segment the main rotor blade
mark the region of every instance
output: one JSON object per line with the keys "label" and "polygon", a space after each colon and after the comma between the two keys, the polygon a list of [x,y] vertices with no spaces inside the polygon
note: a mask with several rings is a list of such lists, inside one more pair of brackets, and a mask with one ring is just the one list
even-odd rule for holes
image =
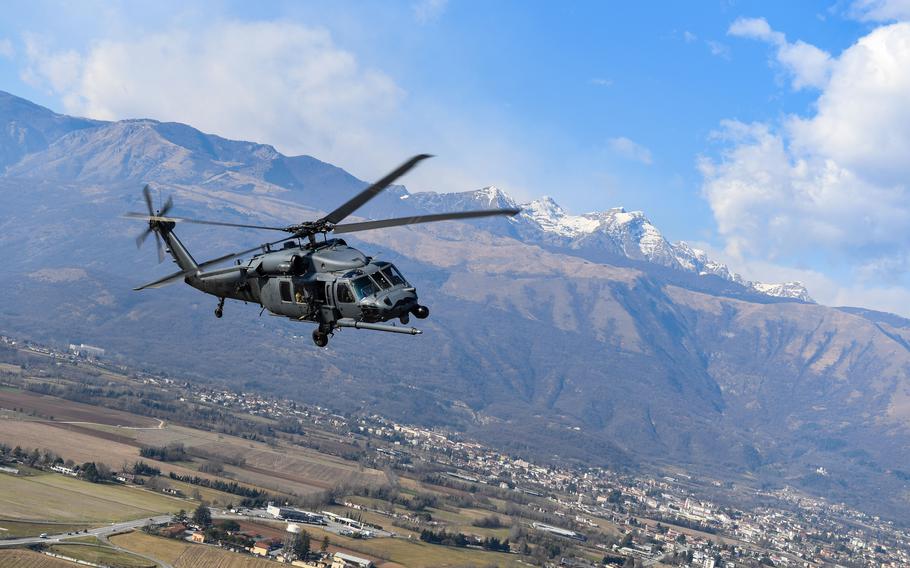
{"label": "main rotor blade", "polygon": [[[242,224],[206,220],[184,217],[157,215],[150,215],[134,212],[129,212],[122,215],[127,218],[131,218],[142,219],[148,221],[175,222],[221,226],[258,229],[282,231],[286,231],[286,227],[260,226],[262,225]],[[166,204],[165,209],[168,208]]]}
{"label": "main rotor blade", "polygon": [[264,250],[268,247],[293,239],[295,237],[287,237],[274,242],[262,244],[243,251],[228,254],[202,263],[198,265],[198,269],[202,269],[252,253],[260,250]]}
{"label": "main rotor blade", "polygon": [[187,270],[174,273],[157,280],[140,286],[133,289],[135,291],[139,291],[144,289],[161,287],[174,282],[179,279],[184,277],[189,274],[195,271],[193,270]]}
{"label": "main rotor blade", "polygon": [[324,221],[332,224],[336,224],[343,220],[374,197],[380,192],[406,173],[421,161],[432,156],[428,154],[421,154],[411,158],[396,169],[368,187],[356,196],[325,216],[319,221]]}
{"label": "main rotor blade", "polygon": [[483,210],[424,215],[344,224],[335,226],[333,230],[336,233],[346,233],[398,226],[422,223],[452,220],[477,218],[493,216],[512,216],[520,212],[516,207],[506,209]]}
{"label": "main rotor blade", "polygon": [[148,209],[149,215],[154,215],[153,204],[149,186],[146,184],[142,190],[143,195]]}

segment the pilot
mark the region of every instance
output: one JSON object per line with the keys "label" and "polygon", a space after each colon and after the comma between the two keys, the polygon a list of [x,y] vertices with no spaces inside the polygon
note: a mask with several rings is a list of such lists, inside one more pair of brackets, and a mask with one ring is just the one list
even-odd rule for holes
{"label": "pilot", "polygon": [[302,290],[297,289],[295,292],[295,301],[298,303],[304,303],[304,297],[301,291]]}

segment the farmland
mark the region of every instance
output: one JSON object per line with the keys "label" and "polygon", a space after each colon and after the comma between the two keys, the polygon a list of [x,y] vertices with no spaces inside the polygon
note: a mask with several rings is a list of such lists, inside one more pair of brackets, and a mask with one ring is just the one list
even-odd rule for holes
{"label": "farmland", "polygon": [[79,566],[78,564],[50,557],[37,552],[26,550],[0,550],[0,566],[6,566],[18,568],[75,568]]}
{"label": "farmland", "polygon": [[[159,420],[119,411],[16,390],[0,390],[0,408],[22,410],[17,414],[0,416],[0,442],[29,448],[46,448],[76,462],[99,461],[114,467],[137,460],[141,446],[162,446],[175,443],[183,444],[191,454],[196,451],[206,456],[232,461],[242,455],[244,465],[226,467],[234,479],[259,486],[276,492],[306,495],[332,488],[339,483],[360,484],[380,483],[383,478],[381,472],[359,467],[356,463],[291,444],[272,445],[228,435],[170,424],[163,425]],[[190,464],[155,463],[163,472],[209,477],[190,468]],[[28,412],[44,418],[39,421],[33,418]]]}
{"label": "farmland", "polygon": [[[220,400],[208,394],[194,394],[190,385],[163,388],[166,383],[111,374],[92,375],[79,366],[58,365],[44,373],[37,367],[1,377],[8,382],[0,387],[0,443],[6,444],[5,461],[21,470],[20,476],[0,475],[0,519],[10,519],[0,539],[26,534],[70,532],[67,527],[98,525],[196,509],[202,500],[220,509],[241,504],[247,517],[237,517],[241,533],[230,536],[249,546],[256,538],[285,538],[285,523],[262,519],[257,509],[270,499],[317,511],[326,509],[384,527],[398,536],[362,538],[340,534],[338,528],[306,527],[316,546],[327,536],[330,541],[329,552],[341,551],[368,558],[382,568],[479,565],[518,566],[529,556],[493,551],[504,541],[523,537],[536,544],[541,538],[528,533],[527,521],[513,515],[516,506],[499,492],[484,488],[482,493],[438,474],[435,463],[413,473],[390,468],[370,450],[370,438],[343,417],[321,410],[291,408],[306,421],[288,423],[288,410],[254,394],[223,394]],[[126,567],[145,566],[145,555],[178,568],[215,565],[221,567],[264,568],[270,564],[260,559],[182,540],[177,521],[159,533],[177,529],[177,538],[164,538],[136,531],[112,537],[110,541],[140,556],[119,559]],[[29,457],[47,455],[46,449],[78,465],[88,462],[104,463],[113,471],[132,471],[135,461],[145,462],[125,484],[90,482],[46,471],[52,459]],[[85,560],[116,564],[118,553],[102,546],[53,545]],[[217,526],[204,531],[212,543],[226,537]],[[422,534],[427,528],[446,537],[444,541]],[[349,501],[359,504],[352,509],[341,504]],[[95,400],[115,408],[90,405]],[[213,510],[217,523],[224,511]],[[163,493],[178,489],[180,497]],[[85,396],[93,388],[98,397]],[[494,514],[499,521],[486,521]]]}
{"label": "farmland", "polygon": [[11,519],[73,522],[84,523],[121,521],[179,510],[188,506],[186,501],[137,488],[103,484],[96,484],[56,474],[42,474],[31,476],[14,476],[2,474],[0,478],[0,516]]}
{"label": "farmland", "polygon": [[147,559],[119,551],[109,546],[105,546],[99,543],[95,544],[83,544],[64,544],[52,546],[48,548],[50,552],[75,559],[116,568],[156,568],[157,564]]}
{"label": "farmland", "polygon": [[217,566],[221,568],[273,568],[275,564],[269,561],[233,553],[213,547],[192,545],[184,542],[147,535],[140,532],[134,532],[112,537],[111,542],[120,547],[140,554],[152,556],[168,563],[177,568],[196,568],[204,566]]}
{"label": "farmland", "polygon": [[113,409],[104,408],[20,390],[0,390],[0,408],[14,409],[21,408],[39,417],[62,422],[84,422],[135,428],[153,428],[158,426],[159,421],[148,417],[136,415]]}

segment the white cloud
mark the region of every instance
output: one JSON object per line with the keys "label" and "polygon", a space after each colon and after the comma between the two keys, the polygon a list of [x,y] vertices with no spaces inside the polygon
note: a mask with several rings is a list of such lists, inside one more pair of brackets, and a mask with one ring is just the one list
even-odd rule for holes
{"label": "white cloud", "polygon": [[592,78],[589,82],[593,85],[608,87],[613,85],[613,81],[611,79],[603,78]]}
{"label": "white cloud", "polygon": [[748,260],[732,256],[705,243],[689,243],[707,252],[709,257],[725,263],[743,276],[746,280],[770,282],[781,282],[798,281],[804,284],[814,299],[821,304],[832,306],[853,306],[894,313],[910,318],[910,290],[896,282],[883,282],[879,280],[861,281],[855,283],[843,284],[820,271],[808,268],[798,268],[764,260]]}
{"label": "white cloud", "polygon": [[849,15],[861,21],[887,22],[894,21],[910,20],[910,0],[855,0],[851,5],[848,11]]}
{"label": "white cloud", "polygon": [[[881,287],[884,274],[896,282],[910,265],[904,252],[910,244],[910,125],[910,106],[906,105],[910,86],[910,24],[894,24],[876,29],[829,62],[830,78],[825,82],[811,117],[789,117],[777,126],[725,121],[716,136],[724,145],[718,159],[701,158],[699,166],[704,177],[703,191],[712,209],[728,254],[741,259],[753,259],[838,257],[854,264],[854,284],[829,294],[829,303],[842,303],[865,293],[880,309],[900,295],[901,286]],[[738,24],[737,34],[780,42],[776,33],[757,19]]]}
{"label": "white cloud", "polygon": [[12,59],[15,53],[15,50],[12,43],[10,39],[6,38],[0,38],[0,56],[5,58]]}
{"label": "white cloud", "polygon": [[686,43],[691,43],[696,42],[698,38],[697,35],[687,30],[686,29],[683,33],[683,38]]}
{"label": "white cloud", "polygon": [[616,137],[608,140],[608,146],[611,151],[625,158],[639,162],[648,165],[652,164],[652,155],[650,150],[644,146],[637,143],[625,137]]}
{"label": "white cloud", "polygon": [[131,41],[100,40],[94,43],[83,55],[73,51],[53,52],[36,37],[26,36],[27,67],[22,74],[33,83],[40,81],[62,97],[67,112],[103,119],[149,116],[162,120],[185,122],[203,130],[228,137],[273,143],[285,152],[313,154],[328,160],[338,160],[371,145],[382,146],[376,135],[386,118],[395,112],[405,94],[390,77],[379,71],[362,68],[352,54],[336,46],[327,31],[281,22],[221,22],[199,32],[176,30],[147,35]]}
{"label": "white cloud", "polygon": [[792,87],[797,90],[807,87],[823,88],[827,82],[832,64],[830,54],[810,44],[800,41],[793,43],[788,42],[784,34],[773,30],[764,18],[740,18],[733,22],[728,30],[729,35],[763,41],[776,47],[776,61],[792,75]]}
{"label": "white cloud", "polygon": [[412,6],[415,19],[421,24],[425,24],[439,19],[447,7],[448,0],[417,0]]}
{"label": "white cloud", "polygon": [[724,44],[714,40],[707,40],[706,43],[712,55],[728,60],[731,58],[731,54],[730,50],[728,46]]}

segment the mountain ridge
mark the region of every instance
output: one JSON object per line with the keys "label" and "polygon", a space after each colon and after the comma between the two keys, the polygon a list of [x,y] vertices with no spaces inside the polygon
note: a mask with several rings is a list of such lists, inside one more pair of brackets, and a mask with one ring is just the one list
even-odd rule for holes
{"label": "mountain ridge", "polygon": [[[429,211],[464,210],[473,207],[518,207],[522,209],[517,221],[529,224],[532,228],[521,232],[522,237],[533,242],[547,242],[574,251],[595,247],[635,260],[642,260],[670,268],[692,272],[701,275],[714,275],[765,295],[815,303],[801,282],[767,283],[747,281],[724,264],[710,259],[705,251],[692,247],[683,240],[671,244],[641,211],[627,211],[622,207],[576,215],[568,214],[552,197],[544,196],[526,203],[519,203],[504,191],[491,185],[478,190],[448,194],[425,192],[408,195],[408,200],[415,201]],[[488,227],[497,226],[493,221]],[[507,223],[515,224],[516,220],[511,220]]]}
{"label": "mountain ridge", "polygon": [[[342,202],[367,184],[343,170],[310,157],[284,157],[266,145],[222,140],[185,125],[141,121],[93,124],[57,135],[61,127],[53,121],[39,149],[18,148],[23,155],[0,174],[0,259],[5,265],[0,311],[1,330],[50,343],[84,342],[103,346],[116,357],[183,377],[216,380],[347,410],[381,413],[408,422],[456,428],[519,454],[617,467],[684,467],[693,473],[706,469],[740,483],[798,486],[910,521],[910,487],[905,464],[910,462],[910,328],[897,316],[765,296],[717,275],[681,270],[607,251],[608,241],[586,242],[582,254],[542,238],[534,227],[520,222],[434,224],[345,235],[350,243],[399,266],[434,314],[422,323],[425,333],[415,338],[346,330],[325,350],[313,349],[303,324],[259,316],[258,309],[235,302],[226,306],[223,319],[212,317],[215,300],[180,285],[136,294],[130,288],[173,269],[154,266],[154,253],[135,250],[133,239],[142,228],[119,217],[125,211],[142,207],[139,189],[146,182],[175,198],[178,214],[235,219],[305,220]],[[197,258],[211,258],[267,240],[257,231],[181,226],[179,236]],[[427,210],[401,187],[356,213],[361,216],[404,215]],[[823,487],[814,476],[820,465],[830,472]],[[0,126],[24,118],[0,113]]]}

